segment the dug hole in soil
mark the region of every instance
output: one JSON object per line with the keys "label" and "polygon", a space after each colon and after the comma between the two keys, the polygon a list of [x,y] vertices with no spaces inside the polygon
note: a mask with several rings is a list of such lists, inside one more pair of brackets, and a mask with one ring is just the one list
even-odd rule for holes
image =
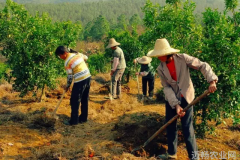
{"label": "dug hole in soil", "polygon": [[[135,114],[125,115],[118,121],[120,122],[114,125],[113,131],[117,131],[117,134],[115,136],[115,141],[122,143],[126,149],[127,152],[131,153],[132,150],[136,147],[142,146],[146,140],[147,141],[163,124],[164,126],[164,117],[158,114],[154,113],[137,113]],[[133,153],[135,156],[144,157],[151,157],[166,153],[166,148],[161,144],[166,144],[167,142],[166,136],[166,132],[162,132],[154,139],[143,149],[141,149]]]}

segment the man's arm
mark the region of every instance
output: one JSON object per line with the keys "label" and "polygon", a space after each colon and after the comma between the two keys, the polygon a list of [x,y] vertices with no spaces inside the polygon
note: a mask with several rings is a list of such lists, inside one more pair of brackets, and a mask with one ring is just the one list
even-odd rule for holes
{"label": "man's arm", "polygon": [[113,56],[114,57],[113,62],[113,69],[112,67],[110,75],[114,75],[113,74],[116,70],[119,63],[120,53],[115,50]]}
{"label": "man's arm", "polygon": [[114,71],[115,72],[119,63],[119,58],[115,57],[114,56],[113,65],[112,71]]}
{"label": "man's arm", "polygon": [[217,82],[218,80],[218,78],[212,70],[212,69],[208,63],[200,61],[198,58],[190,56],[186,54],[180,54],[178,55],[184,58],[187,65],[191,68],[198,70],[200,70],[203,75],[207,81],[209,83],[213,81]]}
{"label": "man's arm", "polygon": [[73,80],[73,74],[71,73],[73,73],[71,68],[66,68],[67,76],[67,82],[65,90],[67,91],[71,85],[71,84]]}
{"label": "man's arm", "polygon": [[218,80],[218,77],[217,77],[208,63],[200,61],[198,58],[190,56],[186,54],[183,54],[179,56],[183,56],[185,60],[186,64],[191,68],[198,70],[200,70],[203,75],[207,81],[209,84],[210,82],[209,88],[209,92],[213,93],[214,92],[215,92],[217,88],[216,89],[216,84]]}
{"label": "man's arm", "polygon": [[85,62],[88,60],[88,56],[87,56],[83,54],[83,58]]}
{"label": "man's arm", "polygon": [[149,75],[147,74],[151,74],[151,71],[154,75],[155,73],[155,71],[153,67],[151,66],[150,66],[147,71],[143,71],[142,67],[139,73],[139,75],[144,76],[142,77]]}
{"label": "man's arm", "polygon": [[137,74],[143,77],[147,76],[149,73],[150,72],[142,71],[144,72],[140,72]]}
{"label": "man's arm", "polygon": [[88,60],[88,56],[87,56],[84,54],[78,52],[77,55],[81,56],[84,60],[86,62]]}
{"label": "man's arm", "polygon": [[87,62],[88,56],[85,55],[70,48],[69,49],[70,53],[76,53],[78,55],[82,56],[85,62],[86,60]]}
{"label": "man's arm", "polygon": [[68,75],[67,78],[67,84],[65,90],[66,88],[66,92],[68,90],[71,85],[71,84],[73,80],[73,75]]}

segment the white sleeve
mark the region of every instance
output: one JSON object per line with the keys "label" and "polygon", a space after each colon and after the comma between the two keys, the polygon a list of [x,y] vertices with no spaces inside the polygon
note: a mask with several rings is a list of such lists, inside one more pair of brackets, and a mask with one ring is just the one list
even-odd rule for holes
{"label": "white sleeve", "polygon": [[85,61],[88,59],[88,58],[89,57],[84,54],[78,52],[77,54],[82,56]]}

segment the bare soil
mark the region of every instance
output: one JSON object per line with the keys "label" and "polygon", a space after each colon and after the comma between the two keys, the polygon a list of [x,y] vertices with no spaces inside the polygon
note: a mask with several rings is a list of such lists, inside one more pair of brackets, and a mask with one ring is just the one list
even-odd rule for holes
{"label": "bare soil", "polygon": [[[11,85],[6,83],[0,85],[0,159],[7,160],[11,159],[52,160],[71,160],[104,159],[124,160],[147,159],[155,160],[158,154],[166,153],[167,147],[166,131],[162,133],[158,136],[143,149],[131,154],[133,148],[143,145],[145,141],[155,133],[165,122],[165,108],[163,102],[155,101],[142,103],[139,99],[137,86],[137,82],[133,80],[122,86],[122,95],[121,99],[111,101],[105,98],[109,92],[109,84],[110,76],[107,74],[100,74],[92,78],[89,102],[89,113],[88,122],[74,126],[65,126],[62,121],[69,119],[71,109],[69,103],[71,91],[68,91],[57,112],[58,119],[47,116],[53,111],[61,96],[65,79],[60,81],[59,87],[54,90],[47,90],[45,99],[40,103],[30,94],[22,99],[18,97],[19,93],[13,91]],[[217,152],[217,153],[233,151],[238,155],[237,159],[240,159],[240,139],[239,128],[233,128],[230,120],[226,120],[227,125],[222,124],[216,128],[215,134],[208,135],[203,139],[197,139],[198,148],[200,152]],[[178,149],[177,153],[178,159],[183,160],[188,159],[186,148],[181,130],[178,130]],[[155,84],[155,94],[161,88],[160,81],[157,77]]]}

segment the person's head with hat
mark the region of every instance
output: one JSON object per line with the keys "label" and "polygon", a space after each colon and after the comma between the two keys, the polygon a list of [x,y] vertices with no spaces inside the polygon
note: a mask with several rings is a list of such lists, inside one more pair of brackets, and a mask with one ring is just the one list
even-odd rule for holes
{"label": "person's head with hat", "polygon": [[140,64],[144,65],[148,65],[152,60],[152,58],[146,56],[142,56],[144,57],[134,59],[134,63],[138,63],[137,62]]}
{"label": "person's head with hat", "polygon": [[120,43],[119,43],[113,38],[112,37],[109,41],[109,43],[107,47],[106,46],[107,49],[110,48],[113,50],[115,50],[118,45],[119,47]]}
{"label": "person's head with hat", "polygon": [[[134,65],[135,64],[137,63],[141,64],[141,70],[148,70],[149,67],[151,67],[151,64],[150,64],[152,60],[152,58],[145,56],[141,57],[140,57],[133,60]],[[143,72],[136,72],[136,75],[143,75]]]}
{"label": "person's head with hat", "polygon": [[172,59],[172,55],[177,53],[181,51],[180,50],[172,48],[167,40],[168,39],[162,38],[164,39],[157,39],[153,50],[149,51],[147,55],[149,57],[158,57],[159,60],[163,62],[166,62]]}

